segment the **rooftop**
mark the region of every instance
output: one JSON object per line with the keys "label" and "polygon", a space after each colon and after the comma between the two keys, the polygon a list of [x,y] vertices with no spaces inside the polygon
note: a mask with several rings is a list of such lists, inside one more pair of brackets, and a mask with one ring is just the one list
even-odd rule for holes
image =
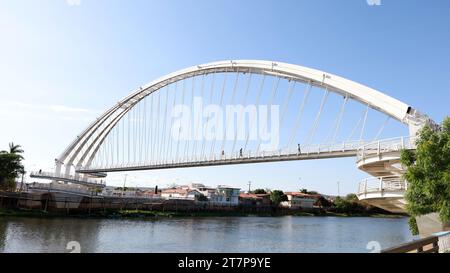
{"label": "rooftop", "polygon": [[270,196],[270,194],[258,194],[244,193],[240,193],[239,197],[242,198],[261,199],[265,197]]}
{"label": "rooftop", "polygon": [[285,194],[287,195],[291,195],[296,197],[311,198],[318,198],[322,196],[319,194],[307,194],[299,192],[287,192]]}

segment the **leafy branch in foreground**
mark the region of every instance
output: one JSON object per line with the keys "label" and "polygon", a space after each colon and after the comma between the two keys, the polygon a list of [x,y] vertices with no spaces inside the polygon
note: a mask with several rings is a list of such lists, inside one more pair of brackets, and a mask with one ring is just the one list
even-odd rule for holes
{"label": "leafy branch in foreground", "polygon": [[[450,117],[447,117],[443,122],[440,130],[434,130],[428,125],[423,128],[416,143],[417,147],[415,151],[409,150],[402,151],[401,158],[402,164],[407,167],[405,178],[408,182],[408,189],[406,195],[406,199],[408,203],[406,208],[412,218],[434,212],[438,212],[442,222],[446,222],[450,221]],[[417,225],[415,220],[410,220],[410,226],[413,233],[417,234]]]}

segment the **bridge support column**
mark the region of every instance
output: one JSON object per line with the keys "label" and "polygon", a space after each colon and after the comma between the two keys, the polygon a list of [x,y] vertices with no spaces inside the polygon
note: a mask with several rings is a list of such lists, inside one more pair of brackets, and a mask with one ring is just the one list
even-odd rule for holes
{"label": "bridge support column", "polygon": [[61,174],[61,170],[62,164],[63,163],[59,162],[56,158],[55,163],[55,175],[58,176]]}

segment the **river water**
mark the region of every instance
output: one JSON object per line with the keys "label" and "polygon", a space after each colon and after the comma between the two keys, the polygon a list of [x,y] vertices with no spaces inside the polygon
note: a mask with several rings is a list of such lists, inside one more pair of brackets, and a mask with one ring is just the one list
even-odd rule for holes
{"label": "river water", "polygon": [[81,252],[246,252],[279,252],[283,253],[300,252],[370,252],[378,247],[385,248],[397,245],[414,239],[408,228],[407,218],[398,218],[394,219],[378,218],[303,217],[284,216],[286,217],[223,217],[201,218],[172,218],[153,220],[93,219],[75,219],[71,218],[55,219],[27,218],[0,218],[0,252],[69,252],[73,244],[79,246]]}

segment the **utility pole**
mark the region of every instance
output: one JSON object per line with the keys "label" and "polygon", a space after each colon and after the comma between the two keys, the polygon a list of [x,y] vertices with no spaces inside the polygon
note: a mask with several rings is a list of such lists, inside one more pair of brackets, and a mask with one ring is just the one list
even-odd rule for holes
{"label": "utility pole", "polygon": [[124,182],[122,190],[122,198],[124,195],[126,182],[127,176],[127,174],[125,174],[124,177]]}
{"label": "utility pole", "polygon": [[24,180],[24,173],[22,173],[21,182],[21,184],[19,192],[22,192],[23,188]]}

